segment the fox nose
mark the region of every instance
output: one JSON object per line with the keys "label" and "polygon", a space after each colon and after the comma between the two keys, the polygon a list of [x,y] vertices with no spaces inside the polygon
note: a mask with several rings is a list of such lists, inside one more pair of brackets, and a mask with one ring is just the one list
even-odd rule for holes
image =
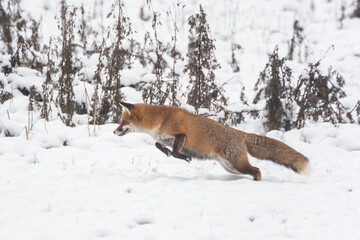
{"label": "fox nose", "polygon": [[118,128],[114,130],[113,133],[116,134],[116,132],[122,132],[123,131],[121,127],[121,129]]}

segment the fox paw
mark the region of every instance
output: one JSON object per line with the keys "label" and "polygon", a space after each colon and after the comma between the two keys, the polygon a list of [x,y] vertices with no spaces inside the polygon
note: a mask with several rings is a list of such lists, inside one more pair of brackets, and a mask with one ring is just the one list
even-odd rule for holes
{"label": "fox paw", "polygon": [[189,162],[193,159],[189,156],[185,156],[184,160],[188,162]]}
{"label": "fox paw", "polygon": [[172,151],[167,149],[168,150],[164,153],[168,156],[166,157],[171,157],[172,155]]}

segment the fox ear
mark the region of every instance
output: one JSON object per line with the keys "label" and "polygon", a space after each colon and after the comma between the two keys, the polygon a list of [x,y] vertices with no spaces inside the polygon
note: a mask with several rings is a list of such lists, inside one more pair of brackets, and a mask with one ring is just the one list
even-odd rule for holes
{"label": "fox ear", "polygon": [[132,104],[127,103],[123,102],[120,102],[120,106],[125,110],[129,111],[134,108],[134,105]]}

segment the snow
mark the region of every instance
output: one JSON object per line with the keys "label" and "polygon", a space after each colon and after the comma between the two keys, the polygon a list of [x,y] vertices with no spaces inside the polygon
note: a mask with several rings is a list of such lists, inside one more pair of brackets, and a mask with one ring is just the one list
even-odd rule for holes
{"label": "snow", "polygon": [[[338,239],[345,236],[349,239],[357,239],[358,235],[359,204],[359,159],[360,149],[346,149],[350,142],[359,139],[360,128],[352,126],[328,130],[330,126],[314,126],[285,133],[283,137],[287,143],[307,155],[311,161],[314,172],[308,177],[297,175],[287,169],[266,161],[251,159],[263,172],[263,182],[253,182],[250,177],[242,175],[238,176],[227,173],[214,161],[194,161],[189,164],[183,161],[166,157],[153,146],[154,140],[143,134],[134,134],[118,137],[111,133],[117,125],[109,124],[96,129],[96,137],[88,135],[88,126],[79,126],[75,128],[64,128],[58,120],[47,123],[47,134],[44,129],[42,120],[39,120],[30,142],[23,137],[1,138],[0,195],[0,235],[8,239],[96,239],[100,238],[111,239],[237,239],[241,237],[252,239]],[[350,140],[346,140],[350,127],[358,132]],[[68,146],[62,146],[65,140]],[[306,135],[306,142],[301,138]]]}
{"label": "snow", "polygon": [[[135,133],[120,137],[113,135],[116,124],[95,126],[87,124],[87,116],[74,116],[76,127],[71,128],[63,126],[54,108],[49,123],[41,119],[38,111],[33,114],[33,127],[28,136],[25,129],[29,128],[28,99],[16,89],[35,85],[40,92],[44,77],[29,69],[20,67],[15,74],[5,75],[0,72],[0,79],[15,98],[0,105],[0,240],[33,239],[225,239],[359,239],[360,201],[360,125],[307,122],[304,128],[287,132],[275,131],[265,133],[260,120],[246,119],[246,123],[234,127],[244,131],[268,136],[284,142],[309,158],[313,170],[310,176],[299,175],[288,169],[270,162],[249,157],[251,163],[262,171],[262,182],[255,182],[248,175],[234,175],[227,172],[215,160],[189,162],[167,157],[154,146],[155,141],[146,134]],[[345,18],[342,30],[337,19],[340,12],[339,1],[318,0],[274,1],[227,0],[223,1],[186,1],[180,17],[179,47],[184,56],[187,48],[187,17],[198,11],[198,4],[202,3],[207,15],[213,35],[216,39],[216,55],[222,68],[216,72],[217,83],[228,82],[224,87],[230,102],[229,110],[242,110],[243,106],[239,99],[239,91],[243,86],[250,104],[255,95],[253,87],[267,60],[267,55],[278,44],[280,56],[285,56],[287,52],[287,41],[291,38],[293,20],[299,19],[304,28],[306,40],[310,49],[309,59],[300,63],[293,61],[288,64],[294,71],[295,82],[308,63],[316,61],[323,57],[321,67],[325,73],[330,65],[341,73],[346,81],[345,90],[348,96],[342,100],[345,107],[352,108],[360,98],[360,48],[359,19]],[[38,18],[42,17],[42,31],[44,42],[51,36],[57,36],[58,32],[54,17],[59,11],[58,1],[22,0],[24,8]],[[151,71],[136,63],[133,68],[122,73],[124,86],[122,90],[128,102],[142,102],[141,93],[128,86],[141,81],[147,82],[155,79]],[[140,42],[146,30],[151,32],[151,22],[139,21],[139,9],[146,1],[126,1],[126,14],[130,17],[135,36]],[[169,42],[172,23],[165,17],[171,3],[164,0],[152,1],[152,8],[162,13],[163,26],[158,29],[160,38]],[[240,44],[242,48],[237,56],[240,69],[239,73],[234,74],[229,66],[231,60],[230,41]],[[77,103],[86,101],[85,88],[90,96],[94,90],[91,85],[77,80],[75,90]],[[91,77],[96,69],[97,55],[86,61],[86,74]],[[94,2],[75,0],[69,2],[79,7],[83,1],[86,10],[93,11]],[[104,1],[104,16],[110,9],[111,1]],[[187,75],[181,75],[182,88],[186,89]],[[111,25],[111,19],[103,19],[107,27]],[[0,56],[4,65],[9,56]],[[348,0],[345,4],[350,8],[352,1]],[[99,22],[92,22],[99,29]],[[191,110],[191,106],[183,105],[186,109]],[[184,63],[179,62],[178,66],[179,70]],[[326,52],[334,44],[334,49]]]}

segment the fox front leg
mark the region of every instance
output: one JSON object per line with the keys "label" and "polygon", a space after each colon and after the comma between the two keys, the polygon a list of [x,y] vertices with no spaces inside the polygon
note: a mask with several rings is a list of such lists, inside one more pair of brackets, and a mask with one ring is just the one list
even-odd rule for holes
{"label": "fox front leg", "polygon": [[166,155],[169,157],[172,155],[172,151],[169,149],[165,147],[165,146],[158,142],[157,143],[156,141],[155,146]]}
{"label": "fox front leg", "polygon": [[185,134],[179,134],[175,136],[175,140],[174,143],[172,156],[174,156],[176,158],[182,159],[188,162],[192,161],[191,160],[191,157],[187,155],[180,153],[180,152],[184,145],[186,140],[186,138]]}
{"label": "fox front leg", "polygon": [[169,157],[172,156],[186,161],[189,162],[191,161],[191,157],[187,155],[180,153],[180,151],[184,145],[186,140],[186,138],[185,134],[180,134],[175,136],[174,146],[173,147],[173,151],[165,147],[165,146],[158,142],[156,142],[155,146],[161,151]]}

